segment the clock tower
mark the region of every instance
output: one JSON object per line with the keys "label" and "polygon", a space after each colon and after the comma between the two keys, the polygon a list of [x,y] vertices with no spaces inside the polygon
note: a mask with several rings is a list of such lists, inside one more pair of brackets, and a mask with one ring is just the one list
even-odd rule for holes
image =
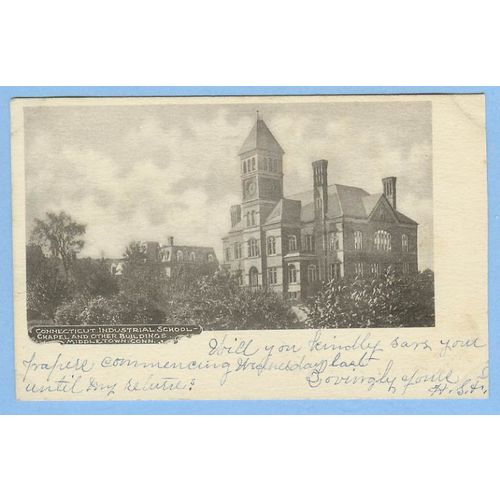
{"label": "clock tower", "polygon": [[285,153],[263,120],[258,116],[255,124],[239,152],[241,173],[242,191],[242,213],[245,226],[249,227],[262,224],[272,209],[283,196],[283,167],[282,158]]}

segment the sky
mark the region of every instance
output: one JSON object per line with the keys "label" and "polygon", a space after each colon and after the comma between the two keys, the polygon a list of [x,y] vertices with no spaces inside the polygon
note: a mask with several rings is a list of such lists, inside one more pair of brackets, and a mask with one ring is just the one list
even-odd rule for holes
{"label": "sky", "polygon": [[79,222],[87,224],[83,256],[119,258],[131,240],[148,240],[166,243],[167,236],[173,235],[177,244],[213,246],[221,259],[221,239],[230,227],[230,206],[241,201],[239,150],[255,122],[257,109],[284,150],[284,193],[287,198],[312,187],[312,160],[328,159],[328,182],[360,187],[371,193],[382,193],[382,177],[397,176],[398,210],[419,222],[419,268],[432,268],[432,110],[430,101],[393,102],[263,103],[167,104],[167,100],[157,100],[154,105],[101,105],[35,106],[25,108],[25,143],[27,230],[29,236],[35,218],[42,218],[47,211],[65,211]]}

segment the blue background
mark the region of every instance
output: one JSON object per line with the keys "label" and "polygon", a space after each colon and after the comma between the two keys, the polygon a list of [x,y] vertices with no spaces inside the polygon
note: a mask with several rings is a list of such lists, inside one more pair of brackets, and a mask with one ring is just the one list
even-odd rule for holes
{"label": "blue background", "polygon": [[[500,87],[0,87],[0,225],[1,229],[0,248],[1,279],[0,292],[0,413],[6,414],[289,414],[500,414],[500,341],[497,332],[500,321],[500,311],[496,298],[500,291],[500,269],[496,250],[500,245]],[[22,402],[15,400],[12,268],[11,182],[10,171],[10,98],[17,97],[83,96],[251,95],[293,94],[375,94],[437,93],[485,93],[486,99],[488,184],[489,246],[489,330],[490,388],[488,400],[298,400],[276,401],[181,401],[161,402],[157,401],[131,402]]]}

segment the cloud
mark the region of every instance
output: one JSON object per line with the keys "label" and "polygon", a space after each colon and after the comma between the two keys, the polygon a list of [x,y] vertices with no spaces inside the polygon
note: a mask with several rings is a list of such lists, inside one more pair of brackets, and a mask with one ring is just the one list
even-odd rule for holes
{"label": "cloud", "polygon": [[[88,224],[85,254],[119,256],[128,242],[134,239],[165,241],[168,235],[173,235],[179,243],[214,246],[221,257],[221,238],[229,228],[229,206],[242,201],[238,150],[254,123],[256,105],[232,105],[80,106],[31,108],[26,117],[26,175],[28,232],[34,219],[51,210],[65,210],[77,220]],[[430,110],[426,103],[395,103],[320,105],[284,105],[258,104],[271,131],[285,150],[285,195],[289,196],[312,187],[311,162],[320,158],[329,159],[329,181],[362,187],[370,192],[381,192],[381,177],[392,175],[398,176],[398,203],[400,210],[419,222],[422,245],[421,260],[432,265],[432,172]]]}

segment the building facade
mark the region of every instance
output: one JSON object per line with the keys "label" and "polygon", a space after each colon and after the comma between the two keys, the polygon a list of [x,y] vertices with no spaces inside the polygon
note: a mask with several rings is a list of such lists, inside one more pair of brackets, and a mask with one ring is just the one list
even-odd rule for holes
{"label": "building facade", "polygon": [[[219,268],[219,264],[213,247],[194,246],[178,245],[174,244],[174,238],[170,235],[167,239],[167,243],[163,245],[156,241],[151,241],[141,242],[141,248],[146,262],[159,264],[163,271],[163,275],[167,278],[173,277],[183,269],[211,269],[215,270]],[[126,264],[125,259],[120,259],[111,262],[111,273],[117,276],[121,275]]]}
{"label": "building facade", "polygon": [[418,272],[417,241],[417,223],[397,210],[396,177],[388,177],[381,180],[382,193],[370,194],[358,187],[328,183],[328,160],[319,160],[312,163],[311,190],[284,198],[283,189],[283,161],[284,151],[262,119],[258,119],[239,152],[242,195],[242,202],[230,208],[231,228],[223,240],[223,267],[238,277],[240,285],[254,288],[261,287],[269,288],[291,299],[300,299],[309,295],[321,281],[345,277],[379,275],[390,266],[398,273],[409,274]]}

